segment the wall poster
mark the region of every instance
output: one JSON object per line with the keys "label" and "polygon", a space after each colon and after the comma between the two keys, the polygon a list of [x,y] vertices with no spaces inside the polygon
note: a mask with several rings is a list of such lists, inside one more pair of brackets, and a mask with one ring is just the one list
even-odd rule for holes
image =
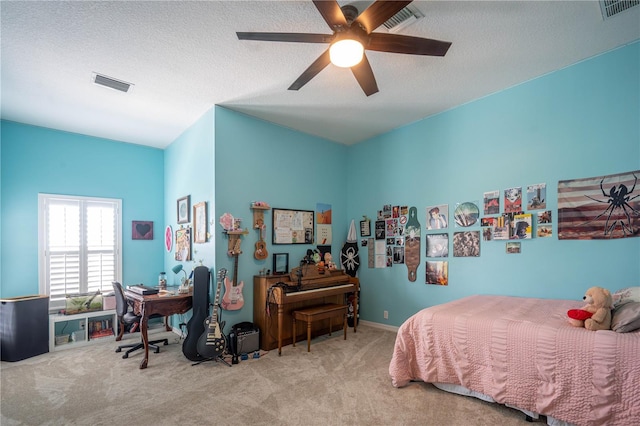
{"label": "wall poster", "polygon": [[579,179],[559,181],[558,186],[558,239],[609,239],[635,237],[640,236],[640,185],[638,181],[640,177],[640,170],[616,174]]}

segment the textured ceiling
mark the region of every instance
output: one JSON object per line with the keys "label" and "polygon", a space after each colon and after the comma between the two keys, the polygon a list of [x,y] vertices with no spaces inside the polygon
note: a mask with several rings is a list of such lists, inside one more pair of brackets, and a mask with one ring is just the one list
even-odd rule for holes
{"label": "textured ceiling", "polygon": [[[352,144],[537,77],[640,39],[640,6],[603,21],[598,1],[416,1],[412,2],[426,17],[403,30],[402,34],[449,41],[453,44],[444,58],[373,52],[366,52],[381,91],[366,98],[350,71],[330,65],[299,91],[287,91],[288,87],[328,46],[320,44],[238,41],[235,31],[332,33],[311,1],[204,1],[200,2],[112,1],[1,1],[1,111],[3,119],[150,146],[166,147],[215,104],[344,144]],[[93,71],[135,84],[133,91],[126,94],[92,84]]]}

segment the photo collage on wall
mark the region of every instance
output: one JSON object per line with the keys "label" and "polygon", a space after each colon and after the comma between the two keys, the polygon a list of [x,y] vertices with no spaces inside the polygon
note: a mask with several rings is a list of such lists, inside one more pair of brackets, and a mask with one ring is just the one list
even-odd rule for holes
{"label": "photo collage on wall", "polygon": [[[453,239],[453,257],[476,257],[480,256],[480,231],[470,231],[454,232]],[[457,204],[454,213],[454,222],[456,228],[468,228],[478,226],[480,222],[480,212],[477,201],[465,202]]]}
{"label": "photo collage on wall", "polygon": [[[483,205],[478,201],[467,201],[456,203],[450,215],[449,204],[438,204],[427,206],[424,211],[422,231],[423,236],[416,239],[424,244],[425,264],[425,284],[448,286],[449,280],[449,271],[450,241],[452,257],[480,257],[481,241],[504,240],[508,242],[505,247],[506,253],[521,253],[521,240],[552,236],[552,212],[546,209],[546,183],[528,185],[524,194],[522,187],[513,187],[502,190],[487,191],[483,195]],[[407,243],[416,241],[407,235],[407,224],[411,210],[411,220],[415,219],[415,207],[386,204],[377,213],[373,226],[374,234],[362,242],[362,246],[369,246],[368,264],[370,268],[385,268],[404,263],[409,270],[410,282],[412,269],[415,276],[415,267],[409,263],[415,258],[418,265],[419,258],[408,251]],[[503,208],[501,213],[501,195]]]}
{"label": "photo collage on wall", "polygon": [[426,257],[425,268],[425,284],[443,285],[444,286],[448,285],[448,261],[442,259],[449,257],[449,235],[446,231],[449,227],[448,215],[449,205],[445,204],[426,206],[426,212],[425,225],[426,231],[424,240]]}
{"label": "photo collage on wall", "polygon": [[[483,212],[485,216],[481,218],[482,236],[483,241],[501,240],[512,241],[506,245],[506,253],[520,253],[521,245],[511,240],[525,240],[537,237],[542,238],[552,236],[552,212],[546,209],[546,183],[542,183],[526,186],[526,200],[523,200],[523,187],[510,187],[503,191],[503,213],[500,215],[500,190],[484,192],[484,207]],[[523,208],[523,201],[526,201],[526,212]]]}
{"label": "photo collage on wall", "polygon": [[[368,266],[371,268],[381,268],[392,267],[399,264],[405,264],[405,234],[409,210],[408,206],[403,206],[386,204],[377,213],[377,217],[374,223],[374,233],[373,237],[362,240],[362,247],[368,246],[369,250]],[[366,236],[361,233],[361,236]]]}
{"label": "photo collage on wall", "polygon": [[405,264],[405,249],[404,245],[405,241],[404,235],[408,212],[408,206],[393,206],[390,204],[385,204],[382,209],[378,211],[377,218],[375,225],[375,237],[376,241],[375,254],[376,256],[375,267],[393,267],[393,265],[401,264]]}

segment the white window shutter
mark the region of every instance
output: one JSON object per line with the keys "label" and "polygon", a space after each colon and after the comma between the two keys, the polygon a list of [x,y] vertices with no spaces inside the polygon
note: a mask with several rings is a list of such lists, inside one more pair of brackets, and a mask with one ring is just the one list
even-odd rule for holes
{"label": "white window shutter", "polygon": [[81,246],[80,233],[80,204],[77,200],[59,199],[50,199],[48,204],[47,225],[47,246],[48,260],[47,265],[49,280],[50,300],[63,300],[67,294],[80,292],[80,250]]}
{"label": "white window shutter", "polygon": [[50,296],[51,309],[63,308],[67,294],[99,291],[106,292],[112,291],[112,281],[121,281],[121,256],[120,252],[121,236],[120,200],[62,196],[40,194],[40,207],[43,220],[40,224],[40,243],[41,250],[40,289]]}

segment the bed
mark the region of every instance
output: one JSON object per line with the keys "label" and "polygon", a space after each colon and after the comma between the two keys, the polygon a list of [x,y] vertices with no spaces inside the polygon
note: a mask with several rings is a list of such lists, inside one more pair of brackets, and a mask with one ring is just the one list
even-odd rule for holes
{"label": "bed", "polygon": [[591,331],[569,325],[565,316],[568,310],[581,307],[583,303],[575,301],[498,296],[476,295],[424,309],[411,317],[399,327],[389,371],[393,386],[404,387],[412,381],[425,381],[445,390],[473,396],[519,409],[534,418],[545,414],[548,424],[599,425],[640,425],[640,330],[622,333],[609,330]]}

